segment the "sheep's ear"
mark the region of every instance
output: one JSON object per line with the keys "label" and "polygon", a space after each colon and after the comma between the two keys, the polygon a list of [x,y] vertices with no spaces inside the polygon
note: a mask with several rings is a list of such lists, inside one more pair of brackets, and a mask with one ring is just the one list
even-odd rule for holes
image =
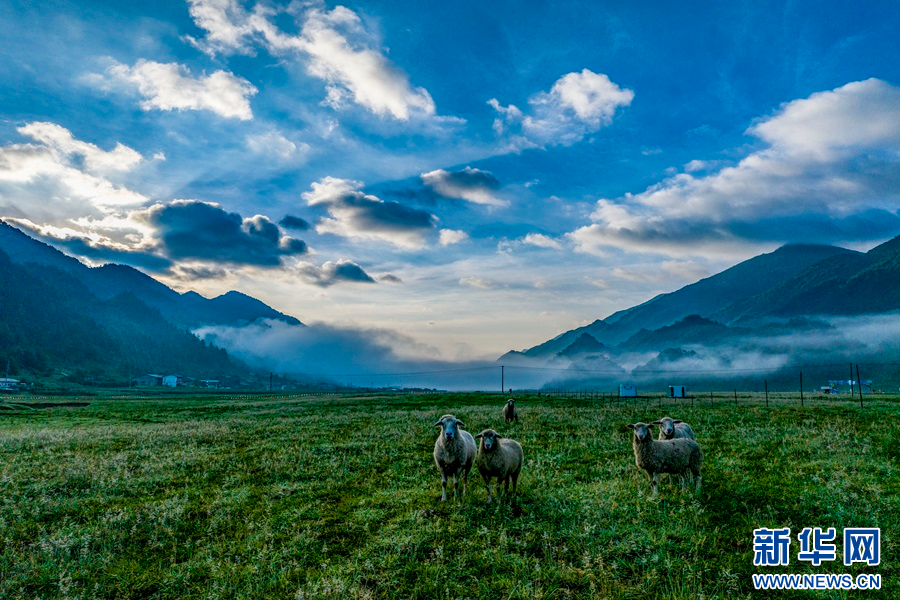
{"label": "sheep's ear", "polygon": [[482,433],[480,433],[476,435],[475,434],[474,439],[481,439],[483,437]]}
{"label": "sheep's ear", "polygon": [[495,439],[501,439],[504,437],[498,433],[495,434]]}
{"label": "sheep's ear", "polygon": [[456,422],[458,427],[460,427],[464,428],[467,426],[461,421],[457,420]]}
{"label": "sheep's ear", "polygon": [[434,427],[441,427],[442,425],[442,421],[438,420],[434,425]]}
{"label": "sheep's ear", "polygon": [[660,425],[663,423],[659,420],[652,422],[652,425]]}
{"label": "sheep's ear", "polygon": [[630,429],[634,429],[635,427],[635,425],[633,424],[629,424],[626,426]]}
{"label": "sheep's ear", "polygon": [[681,420],[677,420],[677,419],[672,422],[675,424],[683,423],[683,421]]}

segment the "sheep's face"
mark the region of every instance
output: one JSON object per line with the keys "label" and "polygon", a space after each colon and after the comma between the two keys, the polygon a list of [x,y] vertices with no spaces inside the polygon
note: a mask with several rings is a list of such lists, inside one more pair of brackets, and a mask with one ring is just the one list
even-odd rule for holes
{"label": "sheep's face", "polygon": [[498,444],[498,440],[502,438],[502,436],[494,430],[490,429],[486,429],[474,437],[483,441],[481,443],[485,451],[490,451]]}
{"label": "sheep's face", "polygon": [[516,408],[515,407],[515,403],[514,399],[510,398],[507,402],[507,406],[508,406],[512,409]]}
{"label": "sheep's face", "polygon": [[635,440],[639,442],[644,442],[652,439],[652,426],[641,422],[633,424],[628,424],[627,427],[633,430]]}
{"label": "sheep's face", "polygon": [[446,441],[451,441],[455,439],[459,436],[459,429],[465,425],[453,415],[444,415],[439,421],[435,423],[435,427],[441,427],[443,436]]}
{"label": "sheep's face", "polygon": [[675,425],[676,421],[668,417],[664,418],[654,422],[653,424],[658,425],[663,434],[666,439],[670,439],[674,437],[675,429]]}

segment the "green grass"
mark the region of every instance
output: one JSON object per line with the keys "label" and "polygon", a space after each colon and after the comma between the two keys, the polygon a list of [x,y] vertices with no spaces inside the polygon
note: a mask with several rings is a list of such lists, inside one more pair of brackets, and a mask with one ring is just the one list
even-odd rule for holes
{"label": "green grass", "polygon": [[[506,427],[500,417],[501,395],[384,396],[65,398],[58,402],[89,402],[89,406],[34,408],[9,397],[0,413],[0,598],[739,598],[744,597],[899,598],[900,482],[897,416],[900,408],[892,399],[868,400],[864,409],[848,401],[813,401],[811,407],[783,398],[769,409],[757,402],[736,406],[724,400],[657,406],[657,400],[626,403],[529,397],[518,402],[523,422]],[[465,499],[441,503],[439,476],[431,458],[437,417],[449,411],[464,420],[474,432],[490,426],[523,443],[525,460],[517,501],[487,505],[484,484],[474,472]],[[668,413],[691,423],[704,450],[704,487],[698,495],[663,477],[658,499],[652,500],[646,476],[635,467],[627,422],[653,420]],[[816,567],[796,561],[796,533],[809,527],[880,527],[882,562],[878,567],[842,566],[840,541],[837,561]],[[755,592],[751,573],[881,573],[881,591]],[[753,528],[792,527],[791,565],[777,568],[753,567]]]}

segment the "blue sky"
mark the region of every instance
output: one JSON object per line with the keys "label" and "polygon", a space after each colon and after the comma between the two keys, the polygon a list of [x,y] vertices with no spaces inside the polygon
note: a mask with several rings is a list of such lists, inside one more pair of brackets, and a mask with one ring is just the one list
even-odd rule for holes
{"label": "blue sky", "polygon": [[97,2],[1,2],[0,13],[0,218],[94,265],[111,261],[131,264],[181,291],[193,289],[210,296],[237,288],[307,322],[378,330],[400,354],[458,360],[492,356],[528,346],[790,242],[829,243],[864,249],[900,233],[900,12],[895,3],[751,2],[346,2],[241,2],[234,0],[132,3]]}

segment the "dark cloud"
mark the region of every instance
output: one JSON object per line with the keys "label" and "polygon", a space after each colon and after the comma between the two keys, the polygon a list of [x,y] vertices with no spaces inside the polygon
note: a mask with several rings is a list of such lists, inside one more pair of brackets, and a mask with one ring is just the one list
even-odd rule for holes
{"label": "dark cloud", "polygon": [[394,283],[403,283],[402,279],[396,275],[390,274],[385,274],[381,276],[380,275],[379,280],[383,282]]}
{"label": "dark cloud", "polygon": [[328,261],[320,267],[309,263],[304,263],[297,266],[297,270],[303,279],[308,283],[322,287],[327,287],[341,282],[364,283],[375,283],[374,279],[366,273],[364,269],[352,261],[343,259],[336,262]]}
{"label": "dark cloud", "polygon": [[327,210],[329,217],[320,219],[316,226],[317,232],[335,234],[343,237],[386,242],[403,248],[414,249],[424,246],[426,235],[437,227],[437,217],[430,212],[392,201],[384,201],[375,196],[362,192],[360,182],[330,177],[326,177],[312,185],[311,191],[304,193],[303,197],[310,206],[322,206]]}
{"label": "dark cloud", "polygon": [[198,201],[176,201],[170,204],[153,206],[142,216],[147,223],[156,228],[167,256],[173,259],[194,258],[222,262],[268,266],[280,265],[281,256],[303,254],[308,250],[305,242],[281,236],[278,227],[265,216],[259,215],[244,219],[237,213],[228,213],[217,205]]}
{"label": "dark cloud", "polygon": [[310,223],[302,218],[290,215],[287,215],[279,221],[279,225],[285,228],[301,231],[307,231],[310,227]]}

